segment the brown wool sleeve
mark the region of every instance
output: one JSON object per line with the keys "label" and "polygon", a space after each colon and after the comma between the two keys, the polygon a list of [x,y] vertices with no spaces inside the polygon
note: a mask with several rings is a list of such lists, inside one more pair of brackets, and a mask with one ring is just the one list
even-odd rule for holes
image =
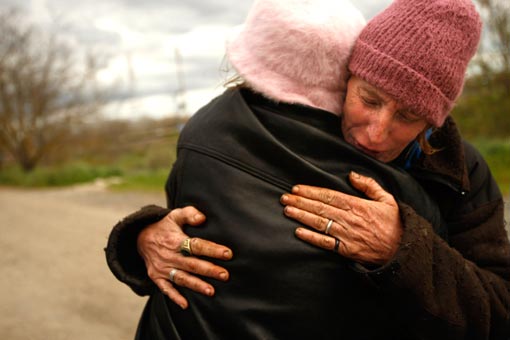
{"label": "brown wool sleeve", "polygon": [[458,233],[451,235],[449,245],[435,233],[429,223],[415,213],[413,209],[404,204],[400,204],[401,216],[405,228],[400,248],[388,269],[382,273],[378,272],[366,274],[383,292],[392,298],[393,302],[402,313],[402,317],[408,319],[409,331],[413,338],[428,339],[510,339],[510,246],[506,232],[501,221],[503,217],[503,200],[497,200],[480,207],[456,223],[462,224],[463,228],[452,226]]}
{"label": "brown wool sleeve", "polygon": [[164,218],[170,211],[169,209],[160,207],[155,205],[148,205],[133,213],[125,217],[114,226],[109,236],[107,245],[105,249],[106,261],[111,271],[118,280],[126,284],[138,295],[149,295],[157,288],[148,276],[144,261],[137,251],[137,238],[140,232],[146,227]]}

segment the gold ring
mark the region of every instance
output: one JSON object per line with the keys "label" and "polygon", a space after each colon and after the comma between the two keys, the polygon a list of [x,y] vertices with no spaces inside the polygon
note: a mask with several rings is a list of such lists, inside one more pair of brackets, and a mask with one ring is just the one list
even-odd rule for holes
{"label": "gold ring", "polygon": [[191,247],[191,238],[187,238],[181,243],[180,248],[180,253],[185,256],[192,256],[193,254]]}

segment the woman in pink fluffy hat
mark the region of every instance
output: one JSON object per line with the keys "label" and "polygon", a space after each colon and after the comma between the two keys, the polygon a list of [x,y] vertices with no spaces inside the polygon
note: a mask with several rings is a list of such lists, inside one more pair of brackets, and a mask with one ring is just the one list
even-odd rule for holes
{"label": "woman in pink fluffy hat", "polygon": [[[368,24],[353,43],[364,22],[357,11],[347,1],[259,0],[254,4],[241,32],[228,44],[228,57],[242,81],[196,113],[181,134],[177,158],[166,186],[169,209],[149,205],[115,225],[106,250],[108,263],[114,274],[140,295],[151,295],[138,328],[137,339],[382,339],[508,339],[510,330],[510,246],[504,226],[502,198],[486,164],[477,151],[461,139],[449,112],[461,91],[466,68],[478,45],[481,23],[474,6],[467,0],[397,0]],[[309,227],[295,230],[295,220]],[[213,287],[211,278],[226,281]],[[199,226],[182,232],[181,225]],[[283,215],[278,201],[285,205]]]}

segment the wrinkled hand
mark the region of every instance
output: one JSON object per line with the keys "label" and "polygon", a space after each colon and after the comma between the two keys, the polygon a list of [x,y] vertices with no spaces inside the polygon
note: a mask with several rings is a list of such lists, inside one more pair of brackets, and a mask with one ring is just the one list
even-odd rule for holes
{"label": "wrinkled hand", "polygon": [[[315,229],[316,231],[303,228],[297,228],[296,233],[297,237],[313,245],[331,250],[335,249],[335,238],[340,240],[338,251],[341,255],[361,263],[384,264],[391,260],[398,249],[402,234],[402,226],[397,203],[392,195],[385,191],[374,179],[351,172],[349,178],[353,186],[362,192],[370,199],[364,199],[328,189],[301,185],[294,186],[291,194],[284,194],[281,199],[282,204],[286,205],[284,211],[285,215]],[[327,236],[325,232],[330,218],[333,222]]]}
{"label": "wrinkled hand", "polygon": [[[203,223],[206,217],[193,207],[186,207],[181,209],[174,209],[161,220],[145,228],[139,235],[137,241],[138,251],[144,260],[148,271],[148,275],[163,293],[185,310],[188,306],[188,302],[179,292],[174,285],[185,287],[208,296],[214,295],[214,287],[191,273],[224,281],[228,280],[229,274],[227,270],[195,256],[204,256],[224,260],[232,259],[232,251],[227,247],[205,240],[196,237],[191,239],[191,248],[194,256],[185,256],[180,253],[180,244],[188,237],[182,230],[183,225],[197,226]],[[169,280],[169,274],[172,269],[177,269],[173,278],[173,284]]]}

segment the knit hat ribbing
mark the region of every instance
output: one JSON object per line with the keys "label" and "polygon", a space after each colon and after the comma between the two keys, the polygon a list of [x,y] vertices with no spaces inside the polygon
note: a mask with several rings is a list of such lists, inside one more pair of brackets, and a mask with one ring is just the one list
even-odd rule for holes
{"label": "knit hat ribbing", "polygon": [[479,15],[470,0],[395,0],[389,7],[371,20],[360,34],[353,51],[348,68],[355,75],[382,90],[435,126],[441,126],[451,110],[455,101],[462,91],[466,69],[478,46],[481,32],[481,21]]}
{"label": "knit hat ribbing", "polygon": [[274,100],[290,103],[298,103],[320,108],[337,114],[341,113],[348,75],[347,62],[356,38],[366,23],[362,15],[348,0],[256,0],[253,5],[243,26],[236,36],[227,43],[227,55],[230,62],[251,88]]}

